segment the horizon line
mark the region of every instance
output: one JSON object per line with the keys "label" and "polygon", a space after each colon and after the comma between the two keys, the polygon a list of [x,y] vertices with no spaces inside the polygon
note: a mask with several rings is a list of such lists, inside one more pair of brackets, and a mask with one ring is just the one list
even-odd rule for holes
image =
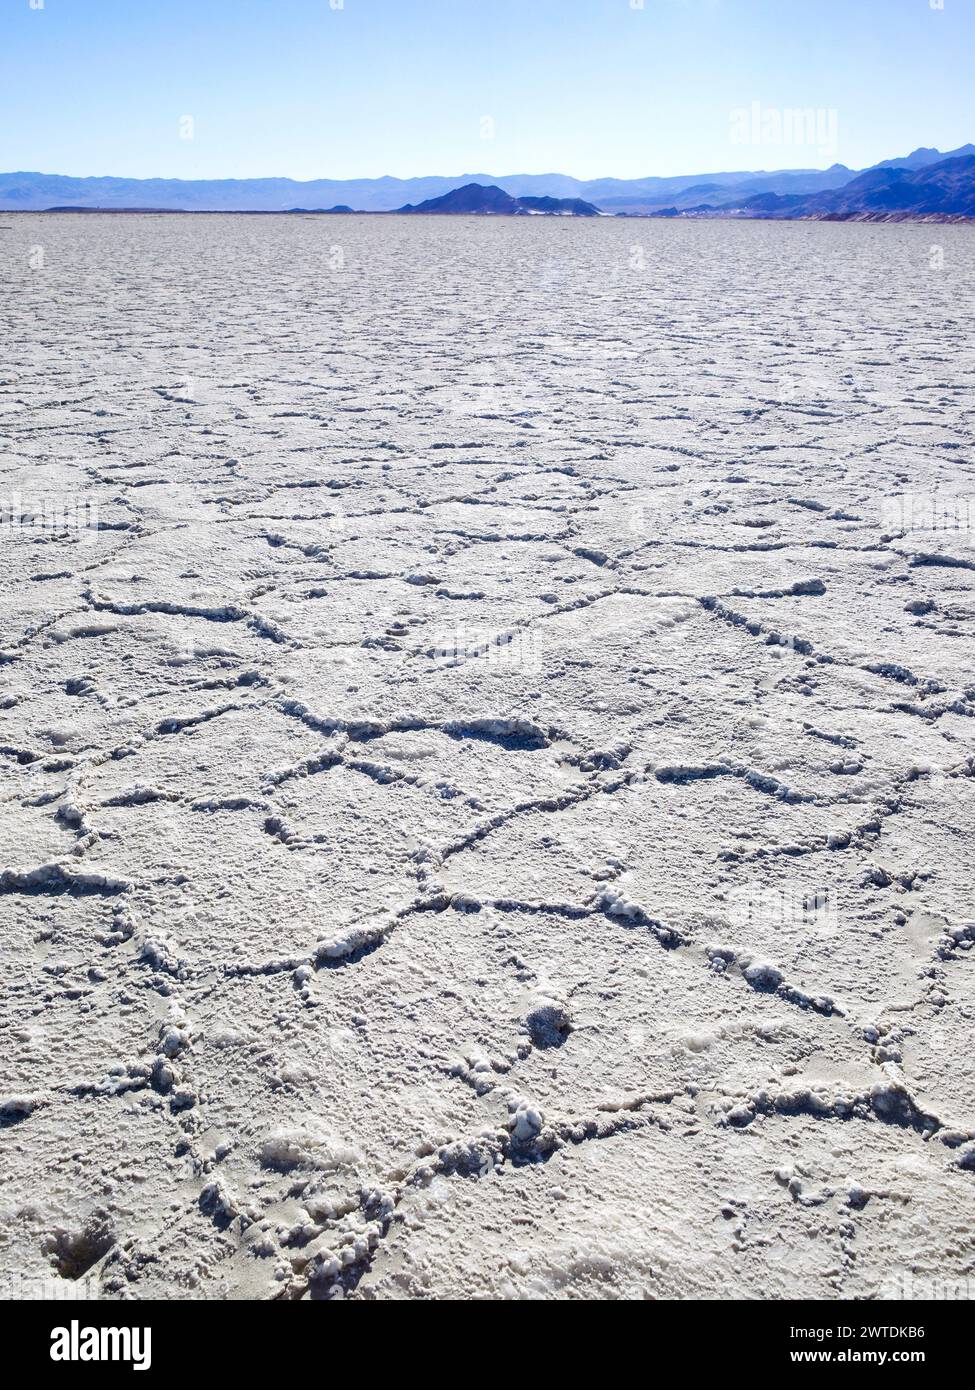
{"label": "horizon line", "polygon": [[[272,174],[241,176],[208,175],[192,178],[176,175],[75,174],[34,169],[16,169],[0,170],[0,178],[16,175],[83,180],[92,179],[115,179],[133,182],[205,183],[209,182],[236,183],[275,181],[299,184],[322,183],[343,183],[410,182],[427,178],[491,178],[496,179],[557,177],[570,179],[580,184],[610,181],[629,183],[651,179],[670,180],[678,178],[739,174],[822,173],[835,168],[854,169],[838,160],[828,165],[786,165],[775,168],[753,168],[713,169],[676,174],[646,174],[631,176],[607,174],[584,178],[557,170],[529,171],[495,174],[484,171],[453,174],[425,173],[406,175],[341,176],[321,175],[305,179],[298,179],[288,175]],[[937,147],[917,146],[906,158],[920,150],[935,150]]]}

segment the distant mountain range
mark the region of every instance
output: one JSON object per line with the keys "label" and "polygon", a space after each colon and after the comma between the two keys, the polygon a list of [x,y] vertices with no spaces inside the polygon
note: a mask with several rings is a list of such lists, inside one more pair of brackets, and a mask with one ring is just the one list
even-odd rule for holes
{"label": "distant mountain range", "polygon": [[[554,213],[591,216],[597,213],[635,216],[858,217],[971,217],[974,144],[947,153],[925,147],[858,172],[838,163],[825,170],[746,171],[623,180],[609,178],[585,181],[558,174],[492,176],[483,174],[396,179],[294,181],[289,179],[208,180],[132,179],[108,177],[83,178],[27,172],[0,174],[0,212],[57,210],[281,212],[494,212],[497,216]],[[471,185],[493,190],[488,197],[470,192]],[[452,207],[443,202],[451,195],[461,195]]]}
{"label": "distant mountain range", "polygon": [[840,188],[804,197],[765,193],[747,199],[735,209],[726,205],[718,211],[718,216],[739,210],[741,215],[783,219],[808,218],[839,220],[881,220],[958,219],[975,217],[975,154],[942,160],[926,167],[912,168],[903,162],[895,162],[866,172]]}

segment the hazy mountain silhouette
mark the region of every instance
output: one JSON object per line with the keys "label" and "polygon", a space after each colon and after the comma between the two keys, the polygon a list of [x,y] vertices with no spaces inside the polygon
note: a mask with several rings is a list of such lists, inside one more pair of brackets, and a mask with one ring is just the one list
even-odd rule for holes
{"label": "hazy mountain silhouette", "polygon": [[470,183],[437,198],[428,200],[417,206],[407,205],[397,210],[401,213],[430,214],[512,215],[516,216],[549,215],[599,216],[599,210],[591,204],[578,199],[528,196],[516,198],[498,186]]}
{"label": "hazy mountain silhouette", "polygon": [[912,220],[922,218],[975,217],[975,148],[969,146],[970,154],[913,167],[904,160],[878,166],[860,175],[841,188],[807,197],[784,197],[771,193],[757,195],[736,206],[745,213],[780,218],[854,219],[861,220]]}
{"label": "hazy mountain silhouette", "polygon": [[[318,212],[352,209],[371,212],[423,206],[470,184],[497,189],[514,200],[537,199],[578,200],[610,213],[675,213],[735,203],[738,208],[782,215],[802,200],[831,194],[877,172],[921,173],[948,160],[975,155],[974,145],[945,153],[923,147],[860,172],[836,163],[831,168],[725,172],[627,180],[610,178],[583,181],[558,173],[543,174],[432,176],[409,179],[317,180],[303,182],[282,178],[218,180],[136,179],[109,177],[77,177],[30,172],[0,173],[0,211],[38,211],[55,208],[106,210]],[[879,197],[880,184],[869,185]],[[819,215],[810,203],[809,215]]]}

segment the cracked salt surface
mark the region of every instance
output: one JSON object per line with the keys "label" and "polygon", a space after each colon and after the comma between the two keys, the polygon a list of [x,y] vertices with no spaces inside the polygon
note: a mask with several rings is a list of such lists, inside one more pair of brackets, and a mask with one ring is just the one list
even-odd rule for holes
{"label": "cracked salt surface", "polygon": [[[3,241],[3,624],[0,633],[1,1275],[21,1292],[68,1289],[110,1298],[871,1298],[975,1278],[975,1097],[972,882],[975,580],[973,477],[973,246],[967,228],[939,227],[945,267],[930,271],[930,227],[813,224],[587,224],[451,220],[19,216]],[[916,526],[922,515],[951,515],[953,527]]]}

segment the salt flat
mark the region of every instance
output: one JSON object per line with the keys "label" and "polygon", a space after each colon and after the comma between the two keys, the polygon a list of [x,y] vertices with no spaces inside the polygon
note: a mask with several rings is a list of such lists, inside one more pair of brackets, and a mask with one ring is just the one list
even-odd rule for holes
{"label": "salt flat", "polygon": [[615,221],[50,215],[0,219],[3,621],[0,630],[0,907],[2,911],[0,1268],[11,1293],[78,1291],[111,1298],[630,1298],[970,1296],[975,1262],[975,1089],[973,959],[975,516],[975,244],[969,227]]}

